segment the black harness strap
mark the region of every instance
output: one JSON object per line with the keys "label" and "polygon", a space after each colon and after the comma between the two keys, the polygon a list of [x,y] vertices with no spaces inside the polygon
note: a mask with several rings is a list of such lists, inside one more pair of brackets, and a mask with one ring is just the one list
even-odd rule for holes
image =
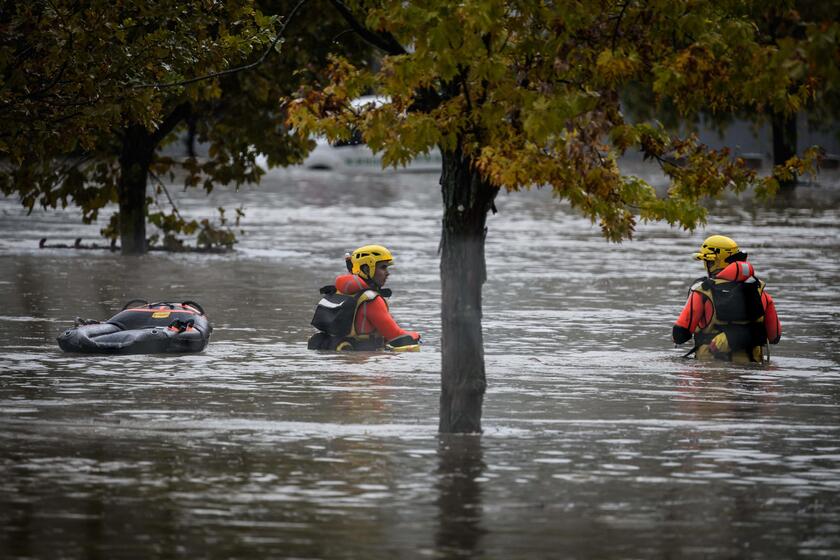
{"label": "black harness strap", "polygon": [[687,358],[689,357],[697,351],[701,345],[700,344],[696,344],[693,348],[683,355],[682,358]]}

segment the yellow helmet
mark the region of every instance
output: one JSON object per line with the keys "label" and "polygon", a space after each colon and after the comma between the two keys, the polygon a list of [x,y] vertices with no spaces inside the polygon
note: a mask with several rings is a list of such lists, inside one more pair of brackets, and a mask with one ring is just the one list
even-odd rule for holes
{"label": "yellow helmet", "polygon": [[710,273],[724,269],[731,262],[735,262],[730,258],[739,254],[740,250],[736,242],[728,237],[720,235],[714,235],[705,239],[698,252],[693,255],[695,259],[704,261],[707,269]]}
{"label": "yellow helmet", "polygon": [[[360,276],[368,280],[372,280],[378,262],[393,262],[393,257],[390,251],[382,245],[367,245],[354,250],[351,254],[352,273]],[[367,273],[361,269],[363,265],[367,265]]]}

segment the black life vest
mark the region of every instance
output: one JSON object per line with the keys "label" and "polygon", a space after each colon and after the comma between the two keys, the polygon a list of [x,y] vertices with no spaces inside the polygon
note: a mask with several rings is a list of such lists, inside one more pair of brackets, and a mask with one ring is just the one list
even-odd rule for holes
{"label": "black life vest", "polygon": [[719,333],[725,332],[732,351],[747,350],[764,345],[767,341],[764,320],[765,314],[761,296],[765,282],[752,277],[750,281],[740,282],[705,278],[695,284],[691,289],[703,294],[712,302],[714,313],[709,323],[701,332],[695,333],[696,346],[707,344]]}
{"label": "black life vest", "polygon": [[361,305],[385,294],[372,289],[364,290],[351,294],[339,293],[334,285],[321,287],[320,292],[323,296],[316,306],[315,312],[311,323],[319,332],[312,336],[308,343],[308,349],[325,350],[375,350],[380,349],[385,345],[381,337],[374,337],[367,334],[361,335],[356,333],[355,324],[356,313]]}

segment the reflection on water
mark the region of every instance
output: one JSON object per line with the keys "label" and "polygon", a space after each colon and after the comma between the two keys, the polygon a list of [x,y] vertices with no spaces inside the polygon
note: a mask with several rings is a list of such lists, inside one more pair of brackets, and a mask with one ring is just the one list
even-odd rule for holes
{"label": "reflection on water", "polygon": [[[149,255],[127,259],[107,252],[38,250],[38,238],[94,240],[100,226],[82,226],[71,212],[23,214],[13,199],[0,202],[0,558],[60,557],[495,558],[799,557],[840,555],[840,351],[840,224],[836,190],[811,187],[780,203],[719,205],[708,229],[689,235],[658,224],[642,225],[634,241],[610,246],[589,223],[540,191],[500,196],[489,226],[484,317],[488,385],[482,437],[436,435],[439,388],[439,186],[432,175],[344,176],[284,171],[254,190],[179,195],[183,213],[199,217],[219,205],[246,206],[245,232],[234,255]],[[776,300],[785,332],[768,366],[685,361],[669,343],[670,326],[685,301],[687,286],[703,272],[690,256],[707,233],[726,233],[741,243]],[[343,252],[368,241],[382,243],[395,251],[392,308],[400,323],[425,335],[420,354],[319,354],[305,349],[318,288],[343,270]],[[191,356],[76,356],[60,353],[54,337],[76,317],[105,318],[132,298],[196,300],[204,306],[216,329],[206,352]]]}
{"label": "reflection on water", "polygon": [[482,515],[481,484],[487,480],[481,478],[485,468],[482,456],[481,437],[473,435],[442,435],[438,446],[439,466],[437,473],[439,477],[438,486],[439,527],[435,539],[437,555],[444,558],[475,557],[481,551],[480,546],[481,538],[486,531],[481,527]]}

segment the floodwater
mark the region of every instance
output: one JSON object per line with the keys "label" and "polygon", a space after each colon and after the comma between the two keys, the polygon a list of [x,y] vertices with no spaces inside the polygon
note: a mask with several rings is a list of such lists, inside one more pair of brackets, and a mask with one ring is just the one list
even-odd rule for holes
{"label": "floodwater", "polygon": [[[660,224],[642,225],[634,241],[608,245],[591,224],[542,191],[500,195],[487,238],[488,280],[483,294],[487,384],[482,436],[437,435],[440,349],[438,246],[440,205],[437,176],[425,174],[338,175],[286,170],[272,173],[258,189],[218,190],[209,198],[172,189],[184,214],[206,215],[219,205],[244,205],[246,213],[237,251],[228,255],[153,254],[128,258],[106,252],[36,248],[41,236],[50,242],[97,241],[98,227],[81,225],[74,211],[25,214],[14,199],[0,199],[0,558],[294,558],[319,559],[464,558],[751,558],[838,557],[840,550],[840,190],[812,185],[767,207],[739,201],[720,206],[707,229],[687,234]],[[768,365],[741,366],[684,360],[668,339],[691,282],[703,272],[691,255],[706,234],[726,233],[740,242],[776,300],[785,332]],[[343,252],[372,241],[394,250],[392,311],[402,326],[423,332],[424,349],[414,354],[322,354],[305,350],[318,288],[343,271]],[[131,298],[198,300],[216,327],[209,346],[201,355],[104,357],[63,354],[54,338],[78,316],[105,320]]]}

